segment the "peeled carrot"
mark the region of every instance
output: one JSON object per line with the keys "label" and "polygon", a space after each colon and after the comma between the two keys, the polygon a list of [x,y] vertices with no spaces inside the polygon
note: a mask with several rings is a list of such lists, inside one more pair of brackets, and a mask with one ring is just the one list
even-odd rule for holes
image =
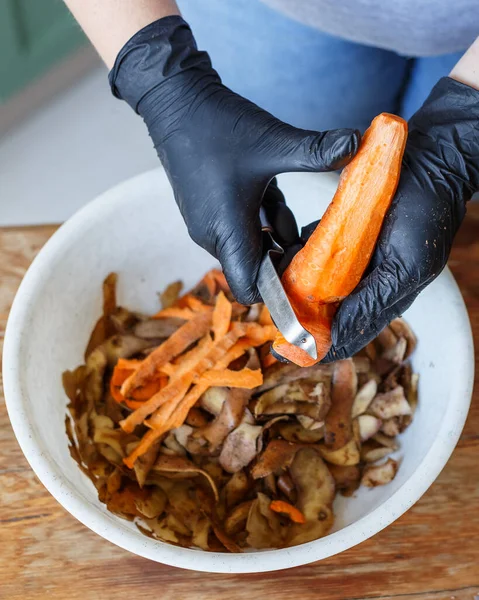
{"label": "peeled carrot", "polygon": [[316,362],[305,351],[287,342],[281,334],[277,335],[273,345],[275,353],[301,366],[309,366],[325,357],[331,346],[331,327],[339,302],[351,293],[359,283],[372,255],[386,214],[397,188],[407,136],[407,123],[399,117],[384,112],[375,118],[364,135],[358,153],[342,173],[336,193],[324,216],[304,247],[294,258],[282,277],[283,286],[301,323],[315,337],[318,355]]}
{"label": "peeled carrot", "polygon": [[277,500],[273,500],[270,504],[270,509],[274,512],[278,513],[285,514],[295,523],[303,524],[306,523],[305,517],[301,511],[292,505],[285,501]]}

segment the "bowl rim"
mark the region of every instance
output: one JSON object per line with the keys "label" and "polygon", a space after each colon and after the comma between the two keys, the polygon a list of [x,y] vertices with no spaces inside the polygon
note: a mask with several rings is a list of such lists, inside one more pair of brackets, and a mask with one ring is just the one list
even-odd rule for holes
{"label": "bowl rim", "polygon": [[366,540],[386,527],[408,510],[427,490],[445,466],[457,443],[464,425],[471,401],[474,376],[474,353],[472,331],[465,303],[448,266],[439,277],[447,278],[455,302],[457,317],[464,333],[461,345],[463,360],[459,362],[454,398],[447,406],[443,421],[435,439],[421,463],[411,477],[377,508],[350,525],[321,539],[291,548],[239,554],[212,553],[174,546],[132,533],[117,517],[99,511],[69,482],[41,442],[28,416],[28,396],[22,376],[22,340],[29,315],[29,307],[43,283],[51,273],[49,265],[73,233],[105,214],[129,201],[128,187],[132,189],[141,181],[158,175],[159,169],[154,169],[114,186],[90,202],[63,224],[46,243],[31,264],[22,281],[13,302],[6,328],[3,353],[4,394],[9,417],[18,442],[27,460],[40,481],[61,505],[85,526],[116,545],[142,557],[171,566],[212,573],[250,573],[274,571],[308,564],[344,551]]}

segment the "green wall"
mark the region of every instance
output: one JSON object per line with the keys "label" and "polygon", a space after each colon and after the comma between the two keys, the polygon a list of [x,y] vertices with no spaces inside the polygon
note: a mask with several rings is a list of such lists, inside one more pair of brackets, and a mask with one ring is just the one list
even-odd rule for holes
{"label": "green wall", "polygon": [[46,72],[58,61],[66,57],[86,42],[85,36],[61,0],[0,0],[0,102],[9,98],[28,84]]}

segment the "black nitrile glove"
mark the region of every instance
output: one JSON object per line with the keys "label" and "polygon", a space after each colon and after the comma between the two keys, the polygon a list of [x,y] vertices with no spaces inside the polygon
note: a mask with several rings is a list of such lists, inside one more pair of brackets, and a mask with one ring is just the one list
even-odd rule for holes
{"label": "black nitrile glove", "polygon": [[171,16],[159,20],[141,30],[123,47],[110,74],[110,82],[115,95],[127,101],[143,118],[174,190],[176,200],[192,238],[220,261],[235,297],[245,305],[259,300],[255,282],[262,253],[262,239],[259,220],[259,210],[263,197],[268,217],[282,243],[287,247],[298,239],[295,221],[285,204],[281,193],[271,181],[277,173],[296,171],[326,171],[340,169],[354,156],[359,144],[359,134],[349,129],[321,133],[297,129],[280,121],[250,102],[223,86],[206,53],[198,51],[190,28],[181,17]]}
{"label": "black nitrile glove", "polygon": [[447,262],[454,237],[466,213],[466,203],[479,188],[479,91],[445,76],[436,85],[422,107],[409,121],[409,133],[398,190],[388,213],[367,275],[352,294],[344,300],[339,309],[332,328],[333,348],[325,361],[352,356],[376,336],[386,325],[409,307],[420,292],[440,274]]}

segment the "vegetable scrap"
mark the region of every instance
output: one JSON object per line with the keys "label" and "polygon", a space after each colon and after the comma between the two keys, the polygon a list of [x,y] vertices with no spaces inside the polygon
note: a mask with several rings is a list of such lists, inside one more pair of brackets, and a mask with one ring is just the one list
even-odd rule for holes
{"label": "vegetable scrap", "polygon": [[236,304],[220,271],[210,271],[192,291],[182,294],[182,285],[177,281],[160,295],[162,307],[153,317],[134,312],[117,305],[116,274],[108,275],[103,285],[104,309],[87,345],[84,364],[63,374],[63,385],[69,400],[66,428],[71,456],[96,487],[100,501],[115,515],[134,522],[142,533],[166,543],[210,551],[241,552],[246,549],[280,548],[305,543],[327,535],[334,524],[334,499],[339,494],[352,497],[360,485],[371,488],[391,482],[400,465],[391,455],[399,449],[398,435],[410,424],[417,406],[418,379],[408,360],[416,345],[415,335],[402,319],[397,319],[356,357],[331,364],[302,367],[266,359],[276,331],[264,304],[245,307]]}

